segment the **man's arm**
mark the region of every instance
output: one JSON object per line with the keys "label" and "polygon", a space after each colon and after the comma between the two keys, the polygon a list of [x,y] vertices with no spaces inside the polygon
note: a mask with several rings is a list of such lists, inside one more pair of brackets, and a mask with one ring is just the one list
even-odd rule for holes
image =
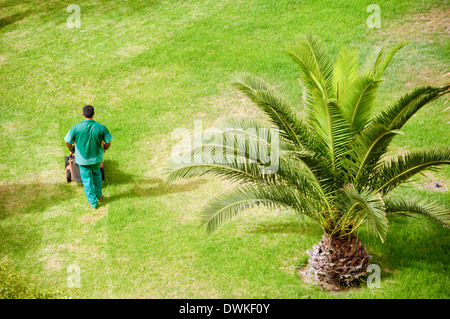
{"label": "man's arm", "polygon": [[65,143],[71,153],[72,152],[74,151],[74,145],[73,145],[69,143],[65,142]]}
{"label": "man's arm", "polygon": [[103,147],[105,151],[108,150],[111,145],[111,140],[110,142],[103,144]]}
{"label": "man's arm", "polygon": [[65,143],[68,148],[70,152],[74,152],[74,147],[75,139],[73,127],[72,127],[66,135],[64,139]]}
{"label": "man's arm", "polygon": [[[103,131],[103,148],[105,151],[108,150],[111,145],[111,142],[113,138],[112,136],[106,127],[107,126],[103,126],[104,130]],[[107,143],[105,142],[108,141]]]}

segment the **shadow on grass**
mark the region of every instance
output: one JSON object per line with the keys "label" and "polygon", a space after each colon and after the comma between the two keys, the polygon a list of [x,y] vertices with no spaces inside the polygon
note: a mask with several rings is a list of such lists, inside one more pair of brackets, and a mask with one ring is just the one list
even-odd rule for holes
{"label": "shadow on grass", "polygon": [[162,178],[154,177],[145,177],[126,173],[122,171],[118,162],[113,160],[105,160],[104,163],[105,178],[104,183],[104,187],[120,185],[129,185],[133,187],[125,192],[105,197],[104,204],[127,198],[150,197],[162,196],[167,194],[190,191],[207,182],[208,181],[202,179],[185,181],[179,183],[167,184]]}
{"label": "shadow on grass", "polygon": [[39,214],[60,203],[71,196],[72,191],[66,184],[63,173],[61,179],[61,183],[7,183],[0,186],[0,256],[10,255],[19,256],[26,259],[26,254],[34,247],[39,246],[42,236],[41,225],[35,218],[21,217],[32,214]]}
{"label": "shadow on grass", "polygon": [[437,222],[426,218],[423,215],[418,218],[410,219],[403,221],[399,221],[391,222],[391,228],[383,250],[385,251],[384,255],[389,263],[399,266],[412,264],[417,262],[421,262],[425,261],[435,265],[441,263],[445,265],[450,262],[450,257],[447,252],[450,251],[450,240],[449,242],[450,231]]}
{"label": "shadow on grass", "polygon": [[16,256],[20,258],[26,258],[28,252],[34,248],[39,246],[42,238],[42,232],[39,231],[38,227],[33,227],[30,225],[25,226],[20,223],[5,223],[0,226],[0,258],[4,256]]}
{"label": "shadow on grass", "polygon": [[31,13],[27,12],[20,12],[22,13],[17,13],[0,19],[0,29],[7,27],[7,26],[23,19]]}
{"label": "shadow on grass", "polygon": [[[436,273],[446,273],[450,258],[448,251],[450,250],[449,231],[438,223],[423,216],[419,216],[412,218],[399,217],[389,219],[389,231],[385,243],[382,243],[378,240],[371,238],[368,249],[369,253],[373,256],[372,263],[380,266],[383,280],[393,278],[396,272],[404,268],[409,269],[417,269],[418,275],[424,271],[428,271]],[[369,242],[363,240],[363,243],[368,244]]]}
{"label": "shadow on grass", "polygon": [[61,183],[40,183],[36,182],[32,183],[7,183],[0,186],[0,220],[12,215],[33,213],[38,212],[42,212],[48,208],[56,205],[71,195],[71,190],[65,186],[66,182],[62,178]]}
{"label": "shadow on grass", "polygon": [[255,228],[249,231],[249,233],[263,233],[267,234],[284,233],[296,233],[300,235],[311,235],[315,237],[319,238],[323,235],[323,230],[316,224],[311,222],[305,225],[300,221],[292,221],[288,222],[282,221],[276,222],[272,221],[268,221],[263,223],[259,223]]}
{"label": "shadow on grass", "polygon": [[103,183],[104,187],[106,187],[109,185],[113,185],[128,184],[132,182],[139,177],[134,175],[123,172],[120,165],[117,161],[113,160],[103,160],[103,164],[105,175],[105,179]]}
{"label": "shadow on grass", "polygon": [[169,184],[165,183],[162,179],[158,178],[148,178],[146,179],[142,179],[136,180],[132,183],[133,187],[129,190],[125,192],[113,195],[105,198],[105,203],[107,203],[123,199],[130,198],[141,198],[161,196],[170,194],[174,193],[185,192],[189,191],[207,182],[203,180],[192,181],[188,184]]}

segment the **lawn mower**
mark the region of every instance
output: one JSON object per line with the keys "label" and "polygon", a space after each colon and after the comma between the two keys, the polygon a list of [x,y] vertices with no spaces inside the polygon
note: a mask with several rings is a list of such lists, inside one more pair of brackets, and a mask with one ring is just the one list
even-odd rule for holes
{"label": "lawn mower", "polygon": [[[75,161],[75,147],[74,145],[73,151],[68,154],[70,155],[65,157],[65,164],[66,176],[67,182],[72,182],[70,181],[75,180],[78,184],[82,184],[82,181],[80,175],[79,167],[77,163]],[[105,178],[104,168],[103,165],[103,161],[102,161],[100,166],[102,179],[103,181]]]}

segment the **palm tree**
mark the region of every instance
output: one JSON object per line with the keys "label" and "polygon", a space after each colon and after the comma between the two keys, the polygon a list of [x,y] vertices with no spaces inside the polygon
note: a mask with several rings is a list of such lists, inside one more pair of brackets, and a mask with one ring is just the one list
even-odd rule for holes
{"label": "palm tree", "polygon": [[[287,208],[316,222],[324,231],[323,239],[309,252],[309,268],[319,283],[341,287],[356,286],[366,274],[371,258],[355,232],[364,225],[382,241],[386,238],[388,227],[388,216],[419,214],[427,216],[449,227],[450,213],[448,209],[426,199],[390,193],[418,173],[450,163],[450,148],[426,149],[387,157],[390,143],[399,133],[404,124],[421,108],[449,91],[449,85],[442,87],[420,87],[399,98],[378,114],[374,114],[374,108],[383,73],[394,55],[405,43],[390,48],[381,48],[374,62],[362,71],[356,51],[342,48],[334,62],[324,43],[318,36],[310,33],[298,37],[294,45],[288,47],[286,53],[299,67],[299,82],[301,86],[304,109],[292,105],[261,78],[247,73],[234,74],[233,85],[255,103],[266,116],[268,121],[241,118],[228,120],[223,123],[221,141],[207,141],[190,149],[185,155],[188,160],[171,162],[169,180],[211,175],[233,181],[236,187],[213,198],[203,207],[202,222],[210,232],[245,209],[260,205],[272,208]],[[267,157],[255,146],[255,142],[266,147],[267,152],[277,151],[278,159],[276,170],[268,170]],[[209,161],[192,161],[193,157],[204,152],[211,154]],[[224,152],[235,155],[224,161]],[[298,118],[299,111],[304,111],[304,119]],[[254,134],[262,131],[266,134]]]}

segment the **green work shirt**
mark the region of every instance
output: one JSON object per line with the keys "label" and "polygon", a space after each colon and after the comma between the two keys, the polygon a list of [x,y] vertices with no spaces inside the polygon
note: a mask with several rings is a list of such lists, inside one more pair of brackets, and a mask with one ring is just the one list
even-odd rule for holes
{"label": "green work shirt", "polygon": [[65,142],[71,144],[75,143],[75,160],[78,165],[90,165],[100,163],[103,159],[103,152],[102,142],[109,143],[113,138],[107,128],[102,124],[98,123],[93,120],[85,120],[76,124],[72,127],[64,138]]}

